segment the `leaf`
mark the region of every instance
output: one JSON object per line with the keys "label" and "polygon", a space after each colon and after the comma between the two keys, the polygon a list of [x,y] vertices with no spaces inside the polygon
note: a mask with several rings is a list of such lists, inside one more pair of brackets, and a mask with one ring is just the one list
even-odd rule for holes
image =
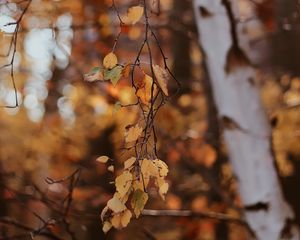
{"label": "leaf", "polygon": [[114,213],[118,213],[123,211],[127,209],[124,203],[123,204],[119,198],[117,198],[117,195],[113,195],[115,196],[107,202],[107,207],[113,211]]}
{"label": "leaf", "polygon": [[127,209],[122,215],[121,220],[122,227],[126,227],[130,221],[130,220],[132,216],[132,215],[131,211]]}
{"label": "leaf", "polygon": [[128,169],[136,162],[136,158],[134,157],[132,157],[130,158],[124,162],[124,169]]}
{"label": "leaf", "polygon": [[112,224],[108,221],[105,221],[103,224],[103,228],[102,229],[105,234],[112,228]]}
{"label": "leaf", "polygon": [[[143,104],[149,106],[151,100],[152,84],[154,84],[153,81],[153,80],[149,75],[145,74],[142,83],[138,87],[137,94],[136,92],[137,97],[139,97]],[[155,84],[153,90],[153,96],[156,94],[157,88]]]}
{"label": "leaf", "polygon": [[128,63],[124,66],[122,73],[125,78],[127,78],[129,76],[131,69],[131,65],[132,64]]}
{"label": "leaf", "polygon": [[140,136],[143,131],[143,128],[141,127],[137,124],[134,126],[129,127],[125,133],[125,140],[128,144],[128,142],[133,142],[137,140]]}
{"label": "leaf", "polygon": [[143,191],[144,190],[138,189],[134,192],[134,193],[132,197],[131,204],[132,207],[134,211],[136,218],[138,218],[142,210],[143,210],[146,203],[148,199],[148,194]]}
{"label": "leaf", "polygon": [[105,80],[104,79],[103,73],[103,69],[99,67],[94,67],[90,72],[84,75],[84,80],[88,82],[101,81]]}
{"label": "leaf", "polygon": [[159,193],[162,199],[165,200],[165,195],[168,191],[169,187],[169,184],[165,182],[165,183],[162,184],[159,188]]}
{"label": "leaf", "polygon": [[118,61],[117,56],[112,52],[111,52],[105,56],[103,60],[103,66],[107,69],[111,69],[115,67],[117,65]]}
{"label": "leaf", "polygon": [[101,156],[97,158],[96,161],[102,163],[106,163],[110,158],[106,156]]}
{"label": "leaf", "polygon": [[162,178],[163,177],[167,176],[169,169],[168,171],[168,167],[166,163],[161,160],[157,159],[153,160],[153,162],[158,168],[159,174]]}
{"label": "leaf", "polygon": [[105,70],[104,73],[104,80],[110,80],[113,85],[116,86],[116,85],[122,76],[122,72],[123,68],[122,66],[117,66],[112,69],[110,70]]}
{"label": "leaf", "polygon": [[168,91],[167,84],[169,80],[169,74],[166,69],[161,68],[159,65],[151,65],[153,66],[153,70],[156,77],[158,83],[161,89],[166,96],[170,95],[168,93]]}
{"label": "leaf", "polygon": [[136,6],[129,8],[127,12],[127,16],[124,18],[124,22],[127,24],[131,24],[133,25],[139,21],[143,15],[144,11],[144,8],[140,6]]}
{"label": "leaf", "polygon": [[117,192],[120,194],[120,197],[124,197],[127,193],[132,185],[132,183],[133,177],[131,173],[127,171],[124,171],[123,173],[116,178],[115,183],[116,188]]}
{"label": "leaf", "polygon": [[107,168],[109,170],[107,171],[114,172],[114,167],[115,166],[111,165]]}
{"label": "leaf", "polygon": [[112,225],[116,228],[119,229],[126,227],[130,221],[131,217],[132,217],[132,213],[128,209],[123,212],[115,215],[114,215],[111,220]]}

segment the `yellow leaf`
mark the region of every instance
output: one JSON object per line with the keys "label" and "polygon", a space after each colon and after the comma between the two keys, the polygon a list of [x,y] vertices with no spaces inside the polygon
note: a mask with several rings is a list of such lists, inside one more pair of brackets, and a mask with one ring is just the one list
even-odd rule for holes
{"label": "yellow leaf", "polygon": [[153,162],[158,168],[159,174],[162,178],[163,177],[167,176],[168,172],[168,167],[165,162],[162,161],[158,159],[154,159],[156,160],[153,160]]}
{"label": "yellow leaf", "polygon": [[166,69],[161,68],[159,65],[153,65],[153,70],[156,77],[158,83],[161,89],[166,96],[168,96],[168,90],[167,85],[169,78],[169,74]]}
{"label": "yellow leaf", "polygon": [[123,211],[127,209],[124,203],[122,203],[120,199],[115,195],[114,196],[114,197],[107,202],[107,207],[113,211],[114,213],[118,213]]}
{"label": "yellow leaf", "polygon": [[103,223],[103,228],[102,229],[104,233],[106,233],[111,229],[112,225],[110,222],[106,221]]}
{"label": "yellow leaf", "polygon": [[155,177],[159,175],[158,172],[158,168],[154,165],[152,160],[144,159],[141,162],[141,178],[140,176],[143,185],[144,185],[142,189],[145,188],[147,188],[150,178],[151,177]]}
{"label": "yellow leaf", "polygon": [[127,209],[128,210],[125,210],[122,214],[121,219],[121,223],[122,227],[126,227],[130,221],[130,220],[132,216],[132,215],[131,211]]}
{"label": "yellow leaf", "polygon": [[143,128],[141,127],[137,124],[134,126],[129,127],[125,133],[125,140],[128,144],[128,142],[133,142],[137,140],[143,131]]}
{"label": "yellow leaf", "polygon": [[111,220],[112,226],[113,226],[118,229],[126,227],[130,221],[131,217],[132,217],[132,213],[128,209],[123,212],[115,215],[114,215]]}
{"label": "yellow leaf", "polygon": [[118,193],[119,193],[121,198],[125,196],[129,190],[132,185],[132,183],[133,177],[131,173],[127,171],[124,171],[123,173],[116,178],[115,183],[116,189]]}
{"label": "yellow leaf", "polygon": [[128,169],[135,163],[136,159],[135,157],[132,157],[130,158],[124,162],[124,169]]}
{"label": "yellow leaf", "polygon": [[[139,97],[143,104],[149,106],[151,100],[152,88],[153,80],[149,75],[145,74],[142,82],[140,86],[138,86],[137,94],[136,92],[137,97]],[[157,89],[156,85],[154,85],[153,90],[153,96],[155,96]]]}
{"label": "yellow leaf", "polygon": [[107,168],[109,170],[107,171],[114,172],[114,167],[115,166],[111,165]]}
{"label": "yellow leaf", "polygon": [[114,215],[111,219],[112,226],[117,229],[118,229],[122,228],[121,223],[121,215],[119,214],[115,214],[117,215]]}
{"label": "yellow leaf", "polygon": [[109,159],[109,157],[105,156],[101,156],[97,158],[96,161],[102,163],[106,163]]}
{"label": "yellow leaf", "polygon": [[165,182],[165,183],[162,184],[159,188],[159,193],[162,199],[165,200],[165,195],[168,191],[169,187],[169,184]]}
{"label": "yellow leaf", "polygon": [[144,11],[144,8],[140,6],[136,6],[129,8],[127,12],[127,16],[125,16],[124,21],[127,24],[131,24],[133,25],[139,21],[143,15]]}
{"label": "yellow leaf", "polygon": [[118,61],[116,55],[113,53],[111,52],[105,56],[103,60],[103,66],[108,69],[111,69],[117,65]]}
{"label": "yellow leaf", "polygon": [[136,218],[138,218],[142,210],[143,210],[146,203],[148,199],[148,194],[143,191],[144,190],[138,189],[133,193],[133,195],[131,201],[131,205],[133,209],[136,216]]}

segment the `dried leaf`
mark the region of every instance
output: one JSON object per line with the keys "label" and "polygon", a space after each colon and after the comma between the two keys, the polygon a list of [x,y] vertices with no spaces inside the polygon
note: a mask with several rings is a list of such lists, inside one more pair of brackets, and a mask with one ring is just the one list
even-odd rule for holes
{"label": "dried leaf", "polygon": [[112,52],[111,52],[105,56],[103,60],[103,66],[107,69],[111,69],[115,67],[117,65],[118,61],[117,56]]}
{"label": "dried leaf", "polygon": [[130,221],[130,220],[132,216],[132,215],[131,211],[127,209],[128,210],[125,210],[121,217],[121,221],[122,227],[126,227]]}
{"label": "dried leaf", "polygon": [[163,177],[167,176],[169,169],[168,171],[168,167],[166,163],[161,160],[157,159],[152,161],[154,162],[153,163],[158,167],[159,174],[162,178]]}
{"label": "dried leaf", "polygon": [[101,156],[97,158],[96,161],[102,163],[106,163],[109,159],[109,157],[105,156]]}
{"label": "dried leaf", "polygon": [[130,158],[124,162],[124,169],[129,169],[131,167],[133,167],[131,166],[135,163],[136,159],[135,157],[132,157]]}
{"label": "dried leaf", "polygon": [[131,202],[131,205],[134,211],[136,218],[138,218],[142,210],[143,210],[146,203],[148,199],[148,194],[143,191],[144,190],[138,189],[133,193],[133,194]]}
{"label": "dried leaf", "polygon": [[119,213],[127,209],[124,203],[122,203],[120,199],[116,196],[118,195],[114,195],[114,197],[107,202],[107,207],[113,211],[115,213]]}
{"label": "dried leaf", "polygon": [[[153,80],[149,75],[145,74],[142,83],[138,87],[137,94],[136,92],[137,97],[139,97],[142,102],[143,103],[148,106],[149,106],[151,100],[152,84],[154,84],[153,81]],[[155,96],[157,89],[156,85],[153,86],[153,96]]]}
{"label": "dried leaf", "polygon": [[88,82],[101,81],[105,80],[104,79],[103,73],[103,69],[99,68],[100,67],[96,67],[94,68],[88,73],[84,75],[84,80]]}
{"label": "dried leaf", "polygon": [[166,96],[170,95],[168,93],[167,84],[169,80],[169,74],[167,70],[162,68],[158,65],[153,65],[153,70],[156,77],[158,83],[161,89]]}
{"label": "dried leaf", "polygon": [[132,64],[128,63],[124,66],[122,73],[125,78],[127,78],[130,74],[131,69],[131,65]]}
{"label": "dried leaf", "polygon": [[137,124],[135,126],[131,126],[130,129],[129,127],[125,133],[125,140],[128,144],[128,142],[133,142],[137,140],[139,138],[143,131],[143,128],[141,127]]}
{"label": "dried leaf", "polygon": [[116,178],[115,183],[116,189],[117,191],[120,195],[120,197],[124,197],[127,193],[132,185],[133,176],[132,175],[129,171],[124,171],[123,173]]}
{"label": "dried leaf", "polygon": [[131,217],[132,217],[132,213],[128,209],[123,212],[115,215],[114,215],[111,220],[112,225],[116,228],[119,229],[126,227],[130,221]]}
{"label": "dried leaf", "polygon": [[102,229],[105,234],[112,228],[112,224],[108,221],[105,221],[103,224],[103,228]]}
{"label": "dried leaf", "polygon": [[109,170],[107,171],[114,172],[114,167],[115,166],[111,165],[107,168]]}
{"label": "dried leaf", "polygon": [[144,8],[140,6],[136,6],[129,8],[127,12],[127,16],[124,18],[124,22],[127,24],[131,24],[133,25],[139,21],[143,15],[144,11]]}
{"label": "dried leaf", "polygon": [[165,183],[162,184],[159,188],[159,193],[162,199],[165,200],[165,195],[168,191],[169,187],[169,184],[165,182]]}

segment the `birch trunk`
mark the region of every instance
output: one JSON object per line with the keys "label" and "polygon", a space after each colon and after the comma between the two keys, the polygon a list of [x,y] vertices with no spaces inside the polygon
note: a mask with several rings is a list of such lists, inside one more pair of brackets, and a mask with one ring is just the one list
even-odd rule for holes
{"label": "birch trunk", "polygon": [[218,109],[218,114],[224,129],[224,136],[232,166],[239,183],[240,195],[245,207],[245,218],[257,239],[267,240],[288,239],[299,239],[299,231],[292,223],[294,216],[291,209],[284,199],[274,164],[270,141],[271,137],[271,131],[254,81],[255,72],[245,54],[239,45],[235,20],[230,2],[235,3],[237,1],[219,0],[194,0],[195,16],[199,33],[199,42],[204,51],[206,63],[214,94],[214,98]]}

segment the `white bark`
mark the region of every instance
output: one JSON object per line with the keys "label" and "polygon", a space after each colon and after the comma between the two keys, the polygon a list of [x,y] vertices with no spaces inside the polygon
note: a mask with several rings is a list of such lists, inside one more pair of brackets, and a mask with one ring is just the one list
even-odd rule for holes
{"label": "white bark", "polygon": [[[231,30],[230,19],[222,0],[194,0],[194,4],[195,16],[199,33],[199,41],[205,53],[205,58],[209,76],[211,81],[215,99],[219,114],[220,119],[223,119],[224,127],[224,136],[231,162],[239,183],[239,189],[243,204],[253,210],[245,210],[245,218],[258,239],[267,240],[273,240],[282,239],[281,233],[285,226],[288,219],[292,220],[294,217],[291,209],[284,199],[274,165],[274,160],[272,155],[270,142],[271,136],[270,128],[262,105],[260,99],[258,90],[251,80],[255,78],[255,70],[248,64],[239,64],[229,71],[225,70],[227,63],[227,54],[233,44]],[[283,239],[299,239],[298,229],[292,225],[291,233],[292,237]]]}

